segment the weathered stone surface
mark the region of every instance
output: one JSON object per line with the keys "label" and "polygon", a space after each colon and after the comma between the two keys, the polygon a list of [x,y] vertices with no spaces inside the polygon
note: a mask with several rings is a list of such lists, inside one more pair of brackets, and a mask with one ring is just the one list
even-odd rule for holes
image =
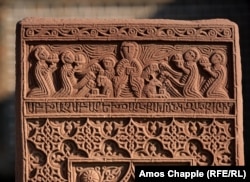
{"label": "weathered stone surface", "polygon": [[139,164],[148,165],[152,164],[203,165],[244,165],[242,125],[241,67],[237,24],[223,19],[195,21],[153,20],[99,20],[26,18],[17,24],[17,91],[18,104],[17,113],[18,117],[17,126],[17,168],[16,177],[22,181],[86,181],[90,177],[95,181],[133,181],[134,165]]}

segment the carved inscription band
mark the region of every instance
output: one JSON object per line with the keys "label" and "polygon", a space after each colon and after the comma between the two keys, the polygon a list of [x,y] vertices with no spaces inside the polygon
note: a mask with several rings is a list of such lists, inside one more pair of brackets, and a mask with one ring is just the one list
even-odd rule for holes
{"label": "carved inscription band", "polygon": [[46,114],[55,114],[59,113],[63,115],[63,114],[67,113],[76,114],[83,114],[86,116],[96,114],[96,113],[105,115],[110,114],[114,116],[121,115],[127,116],[127,114],[146,114],[150,115],[154,114],[161,115],[177,113],[196,114],[212,114],[235,115],[235,103],[227,101],[221,102],[216,102],[212,101],[208,102],[200,101],[201,102],[191,100],[186,102],[180,101],[156,101],[158,100],[147,102],[149,101],[126,101],[122,100],[118,102],[116,101],[107,101],[103,100],[97,101],[92,101],[86,100],[84,101],[67,101],[69,102],[61,101],[56,101],[39,102],[29,101],[25,102],[26,104],[26,112],[27,116],[31,114],[39,114],[37,115]]}

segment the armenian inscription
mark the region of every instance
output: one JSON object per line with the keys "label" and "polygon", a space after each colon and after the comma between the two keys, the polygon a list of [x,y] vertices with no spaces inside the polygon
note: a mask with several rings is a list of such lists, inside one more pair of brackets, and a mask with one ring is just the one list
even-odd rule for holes
{"label": "armenian inscription", "polygon": [[227,20],[180,21],[166,20],[98,20],[26,18],[17,24],[17,97],[19,101],[17,108],[17,150],[17,168],[16,176],[20,182],[52,181],[57,182],[85,182],[89,181],[102,182],[133,182],[135,165],[226,165],[244,165],[242,130],[242,114],[241,73],[237,25]]}

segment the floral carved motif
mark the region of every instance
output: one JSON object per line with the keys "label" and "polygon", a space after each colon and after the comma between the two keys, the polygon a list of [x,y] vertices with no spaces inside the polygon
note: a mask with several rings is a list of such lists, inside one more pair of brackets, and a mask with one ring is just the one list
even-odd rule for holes
{"label": "floral carved motif", "polygon": [[103,165],[105,166],[87,167],[77,167],[76,171],[77,175],[76,180],[74,181],[81,182],[98,182],[102,181],[109,182],[119,181],[122,180],[120,176],[123,168],[123,166],[107,166]]}
{"label": "floral carved motif", "polygon": [[[37,119],[27,120],[27,136],[29,163],[29,181],[34,181],[38,179],[45,180],[53,177],[53,181],[67,181],[68,177],[67,170],[67,159],[73,158],[79,159],[98,159],[100,163],[112,158],[121,159],[128,163],[134,159],[143,159],[147,158],[164,159],[175,159],[188,157],[193,159],[193,165],[232,165],[234,160],[234,152],[232,148],[235,144],[235,138],[233,128],[233,119],[184,119],[180,118],[152,119],[148,120],[140,118],[106,119],[88,118],[86,119],[72,119],[68,120],[62,119]],[[78,181],[88,181],[89,175],[93,181],[105,178],[105,174],[107,170],[112,172],[114,176],[110,181],[118,181],[124,178],[132,178],[132,172],[133,162],[123,171],[124,166],[97,166],[93,165],[87,168],[80,165],[76,170],[75,175]]]}
{"label": "floral carved motif", "polygon": [[148,26],[148,27],[144,25],[143,27],[139,25],[135,26],[128,26],[124,25],[118,26],[111,25],[107,26],[97,26],[93,27],[92,25],[86,25],[83,27],[80,25],[75,27],[65,27],[61,28],[49,27],[38,27],[26,28],[24,34],[24,38],[38,38],[45,36],[51,38],[58,38],[62,37],[67,38],[73,38],[78,37],[82,39],[88,39],[92,38],[103,39],[114,37],[117,39],[121,39],[132,38],[138,39],[145,38],[143,39],[151,38],[155,38],[159,37],[164,39],[179,38],[183,39],[188,38],[196,37],[208,39],[212,38],[229,39],[233,39],[233,32],[232,27],[228,26],[228,27],[215,28],[211,27],[178,27],[178,26],[174,28],[169,26]]}

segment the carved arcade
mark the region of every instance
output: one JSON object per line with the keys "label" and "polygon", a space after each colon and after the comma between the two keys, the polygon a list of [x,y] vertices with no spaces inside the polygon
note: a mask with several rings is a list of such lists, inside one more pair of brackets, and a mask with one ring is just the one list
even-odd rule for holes
{"label": "carved arcade", "polygon": [[160,165],[239,165],[243,164],[241,131],[242,127],[240,71],[238,53],[237,26],[233,23],[226,20],[215,20],[196,22],[175,22],[164,20],[134,20],[129,23],[125,21],[99,21],[75,20],[71,21],[55,19],[52,20],[29,18],[23,20],[18,24],[17,49],[17,85],[19,89],[18,96],[20,103],[17,113],[20,117],[17,125],[18,137],[22,139],[18,146],[22,152],[17,158],[20,182],[29,181],[78,182],[97,181],[116,182],[120,181],[129,182],[134,182],[134,167],[138,164],[149,165],[153,162]]}

